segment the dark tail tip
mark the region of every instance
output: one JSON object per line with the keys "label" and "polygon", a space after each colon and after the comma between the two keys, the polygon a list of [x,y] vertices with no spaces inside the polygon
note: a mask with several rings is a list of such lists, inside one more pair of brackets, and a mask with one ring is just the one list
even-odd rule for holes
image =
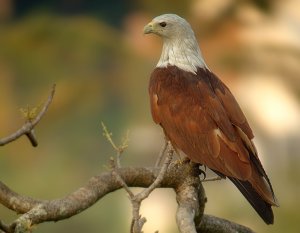
{"label": "dark tail tip", "polygon": [[252,206],[259,215],[264,221],[267,224],[273,224],[274,222],[274,217],[272,209],[270,204],[263,200],[260,196],[254,189],[251,184],[247,181],[242,181],[238,179],[232,177],[228,177],[235,185],[240,191]]}

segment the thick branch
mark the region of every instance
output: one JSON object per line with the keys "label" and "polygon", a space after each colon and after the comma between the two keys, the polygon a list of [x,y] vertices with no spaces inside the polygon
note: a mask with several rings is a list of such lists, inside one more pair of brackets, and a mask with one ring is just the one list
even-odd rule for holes
{"label": "thick branch", "polygon": [[204,215],[201,222],[197,228],[197,232],[200,233],[249,233],[255,233],[249,228],[241,225],[224,219],[209,215]]}
{"label": "thick branch", "polygon": [[37,146],[37,141],[34,135],[33,129],[40,121],[44,115],[47,111],[53,99],[55,91],[55,85],[53,85],[49,96],[42,109],[41,110],[33,120],[27,120],[20,129],[8,136],[4,138],[0,139],[0,146],[3,146],[13,141],[14,141],[23,135],[26,135],[32,144],[33,146]]}
{"label": "thick branch", "polygon": [[176,216],[176,219],[179,230],[182,233],[196,233],[196,228],[194,224],[200,221],[203,215],[204,208],[206,200],[205,192],[200,181],[199,176],[199,165],[195,164],[191,164],[191,175],[186,178],[175,190],[176,194],[176,198],[178,205]]}

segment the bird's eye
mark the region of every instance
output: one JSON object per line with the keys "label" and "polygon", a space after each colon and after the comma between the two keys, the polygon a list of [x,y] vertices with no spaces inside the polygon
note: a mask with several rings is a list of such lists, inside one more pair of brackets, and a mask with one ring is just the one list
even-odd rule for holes
{"label": "bird's eye", "polygon": [[166,27],[167,23],[166,22],[162,22],[158,24],[162,27]]}

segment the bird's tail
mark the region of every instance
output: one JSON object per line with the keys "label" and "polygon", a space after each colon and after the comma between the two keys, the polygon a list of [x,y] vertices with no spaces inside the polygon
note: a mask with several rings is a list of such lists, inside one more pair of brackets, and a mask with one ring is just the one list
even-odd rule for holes
{"label": "bird's tail", "polygon": [[273,212],[271,207],[272,205],[264,200],[262,198],[253,187],[249,181],[243,181],[236,178],[230,177],[228,177],[240,191],[252,206],[259,215],[264,221],[267,224],[273,224],[274,220],[274,217]]}
{"label": "bird's tail", "polygon": [[240,191],[252,206],[259,215],[265,222],[267,224],[273,224],[274,218],[273,212],[271,206],[279,206],[278,202],[276,198],[270,181],[257,156],[255,151],[248,149],[251,163],[252,171],[251,177],[247,180],[241,180],[237,178],[232,177],[228,177]]}

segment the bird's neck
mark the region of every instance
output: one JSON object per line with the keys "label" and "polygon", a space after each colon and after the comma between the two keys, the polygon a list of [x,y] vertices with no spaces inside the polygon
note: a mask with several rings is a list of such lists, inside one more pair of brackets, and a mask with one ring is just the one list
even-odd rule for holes
{"label": "bird's neck", "polygon": [[156,67],[166,67],[169,65],[173,65],[185,71],[191,72],[196,74],[198,68],[207,68],[203,58],[197,42],[195,38],[187,38],[182,40],[168,39],[164,39],[163,47],[161,56],[159,61]]}

